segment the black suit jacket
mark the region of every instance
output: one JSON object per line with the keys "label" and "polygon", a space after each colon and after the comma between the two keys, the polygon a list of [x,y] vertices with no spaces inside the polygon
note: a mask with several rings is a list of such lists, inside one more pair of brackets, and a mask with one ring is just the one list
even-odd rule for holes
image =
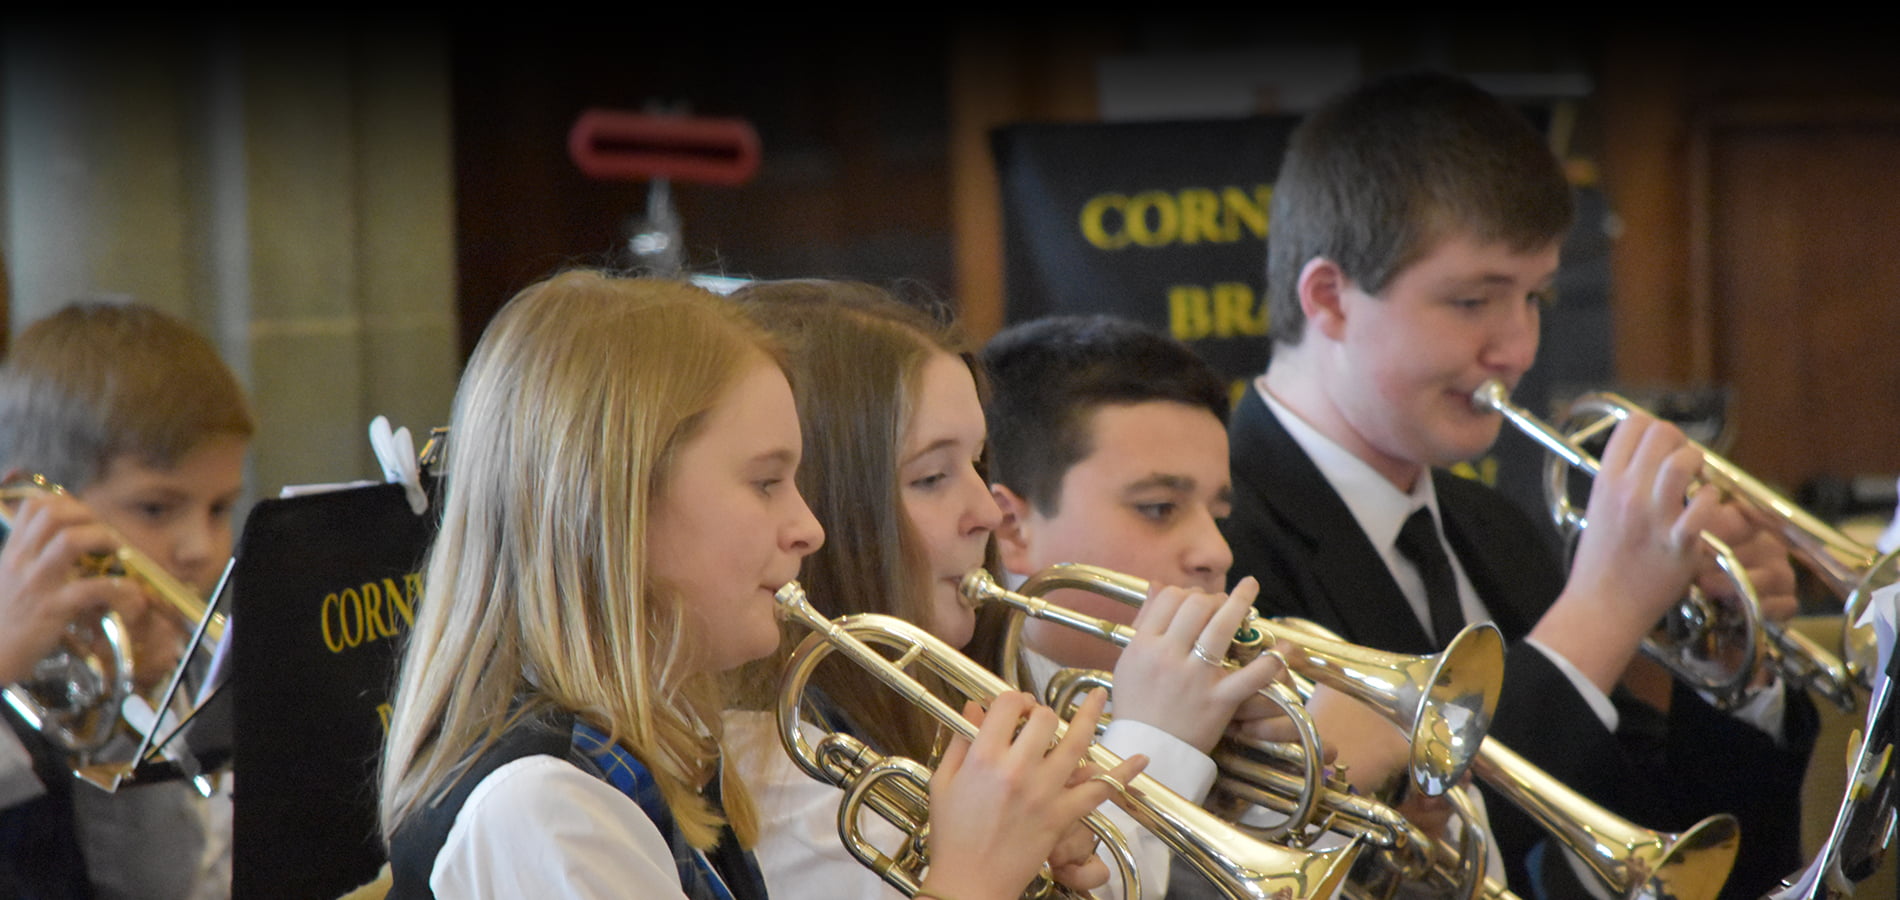
{"label": "black suit jacket", "polygon": [[[1643,826],[1677,831],[1714,812],[1732,812],[1742,821],[1743,845],[1724,896],[1756,898],[1802,864],[1799,843],[1799,787],[1817,727],[1814,708],[1804,695],[1789,692],[1784,748],[1756,728],[1710,708],[1693,691],[1677,688],[1667,716],[1620,693],[1614,697],[1621,719],[1618,732],[1609,732],[1563,672],[1523,639],[1564,587],[1564,572],[1528,517],[1494,490],[1442,471],[1431,472],[1447,539],[1507,641],[1506,678],[1491,735],[1597,803]],[[1230,578],[1252,575],[1261,581],[1259,606],[1263,614],[1307,617],[1359,644],[1393,652],[1428,653],[1434,648],[1402,592],[1348,507],[1255,391],[1247,390],[1234,415],[1230,431],[1235,503],[1225,530],[1236,560]],[[1524,859],[1544,833],[1496,794],[1486,790],[1494,827],[1518,894],[1532,896]]]}

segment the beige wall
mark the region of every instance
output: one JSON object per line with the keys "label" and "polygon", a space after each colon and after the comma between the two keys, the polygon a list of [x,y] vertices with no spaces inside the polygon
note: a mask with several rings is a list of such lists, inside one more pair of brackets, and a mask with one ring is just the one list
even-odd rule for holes
{"label": "beige wall", "polygon": [[254,492],[270,496],[283,484],[371,477],[377,470],[367,448],[366,423],[379,412],[419,433],[446,421],[455,376],[452,178],[446,40],[440,35],[181,30],[155,35],[71,27],[14,30],[4,36],[4,120],[5,257],[11,281],[11,317],[15,330],[77,297],[133,297],[183,316],[212,336],[253,396],[261,427],[252,462]]}

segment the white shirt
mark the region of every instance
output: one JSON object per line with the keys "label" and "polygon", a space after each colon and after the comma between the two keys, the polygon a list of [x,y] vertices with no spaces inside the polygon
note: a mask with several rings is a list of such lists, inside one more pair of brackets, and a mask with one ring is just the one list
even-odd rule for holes
{"label": "white shirt", "polygon": [[430,887],[439,898],[660,898],[684,900],[672,851],[654,822],[630,799],[608,784],[563,760],[542,754],[518,759],[496,769],[471,791],[445,840],[431,872]]}
{"label": "white shirt", "polygon": [[[760,838],[754,853],[772,900],[901,900],[903,895],[849,854],[838,835],[837,820],[842,790],[806,775],[782,748],[774,713],[759,711],[727,711],[722,717],[727,761],[755,798],[761,818]],[[1100,743],[1123,759],[1140,752],[1151,758],[1145,774],[1199,804],[1211,788],[1217,771],[1211,759],[1188,744],[1143,722],[1113,722]],[[1146,898],[1164,896],[1171,854],[1161,840],[1135,824],[1128,815],[1109,802],[1100,809],[1133,844]],[[900,845],[906,836],[875,814],[866,814],[860,824],[865,837],[888,854]],[[1031,654],[1031,674],[1041,682],[1057,668],[1053,662]],[[1113,865],[1108,859],[1112,884],[1100,895],[1120,896]],[[821,736],[814,725],[805,725],[806,738],[814,742]]]}
{"label": "white shirt", "polygon": [[[738,775],[755,801],[760,817],[759,841],[753,852],[771,898],[782,900],[903,900],[904,895],[850,855],[839,837],[837,825],[842,790],[811,777],[796,765],[780,743],[774,712],[729,710],[722,715],[723,745],[728,771]],[[889,854],[907,838],[875,813],[865,815],[861,824],[865,838]],[[821,735],[816,726],[806,725],[806,739],[815,743]]]}
{"label": "white shirt", "polygon": [[[1395,545],[1399,532],[1413,511],[1421,507],[1430,509],[1440,542],[1453,569],[1466,623],[1485,622],[1492,618],[1472,585],[1459,558],[1447,542],[1429,470],[1423,472],[1407,495],[1363,461],[1279,402],[1257,379],[1254,387],[1276,417],[1343,500],[1397,582],[1425,632],[1431,634],[1429,607],[1423,580],[1417,568]],[[1614,732],[1620,719],[1610,699],[1569,660],[1533,639],[1525,638],[1569,678],[1579,695],[1587,702],[1607,730]]]}
{"label": "white shirt", "polygon": [[[1113,719],[1098,742],[1123,760],[1138,753],[1148,756],[1149,762],[1143,773],[1198,806],[1204,802],[1219,772],[1211,757],[1162,729],[1131,719]],[[1128,839],[1142,883],[1142,897],[1149,898],[1165,897],[1173,855],[1162,839],[1137,824],[1132,817],[1111,802],[1098,809]],[[1025,648],[1022,661],[1031,681],[1030,692],[1041,698],[1051,678],[1062,668],[1057,662]],[[1099,896],[1121,896],[1120,880],[1106,856],[1103,861],[1110,864],[1111,882]]]}

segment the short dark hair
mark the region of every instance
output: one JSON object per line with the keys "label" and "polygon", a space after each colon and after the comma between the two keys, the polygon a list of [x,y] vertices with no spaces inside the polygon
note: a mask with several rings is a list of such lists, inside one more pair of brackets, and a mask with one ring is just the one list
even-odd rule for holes
{"label": "short dark hair", "polygon": [[1273,340],[1276,344],[1298,345],[1305,324],[1298,294],[1299,273],[1312,258],[1330,258],[1365,292],[1376,295],[1398,274],[1455,231],[1485,243],[1504,243],[1519,251],[1537,250],[1566,234],[1574,216],[1574,199],[1562,169],[1537,130],[1523,115],[1464,79],[1442,74],[1416,73],[1373,81],[1331,102],[1303,121],[1293,134],[1271,197],[1267,290]]}
{"label": "short dark hair", "polygon": [[1093,452],[1088,422],[1098,406],[1163,401],[1209,410],[1224,426],[1228,416],[1227,390],[1222,379],[1187,346],[1146,325],[1107,316],[1042,318],[1007,329],[988,342],[979,355],[989,377],[990,393],[985,409],[989,433],[989,478],[1020,494],[1044,515],[1054,515],[1059,509],[1061,482],[1069,469]]}

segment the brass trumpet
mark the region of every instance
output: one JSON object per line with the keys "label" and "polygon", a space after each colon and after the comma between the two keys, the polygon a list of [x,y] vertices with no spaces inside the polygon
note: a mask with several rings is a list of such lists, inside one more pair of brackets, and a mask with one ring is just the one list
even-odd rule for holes
{"label": "brass trumpet", "polygon": [[[830,780],[824,764],[800,729],[805,686],[818,663],[831,652],[841,653],[957,733],[973,739],[977,729],[957,711],[906,673],[910,664],[924,665],[968,697],[984,701],[1011,689],[1007,683],[912,623],[881,615],[852,615],[829,621],[811,606],[796,581],[775,592],[779,615],[814,632],[795,651],[781,681],[778,708],[780,738],[796,762],[815,778]],[[1338,890],[1362,849],[1357,842],[1329,852],[1301,852],[1256,840],[1141,774],[1110,795],[1112,801],[1217,885],[1229,898],[1328,898]],[[1121,762],[1096,744],[1089,749],[1088,760],[1107,771]],[[899,659],[889,660],[872,648],[873,644],[899,651]],[[1128,871],[1124,885],[1139,885],[1138,877]],[[914,804],[914,798],[885,805]],[[841,808],[841,820],[854,815]]]}
{"label": "brass trumpet", "polygon": [[[1740,694],[1752,674],[1757,653],[1765,640],[1766,652],[1783,676],[1850,710],[1855,706],[1851,673],[1839,659],[1808,640],[1760,617],[1752,585],[1730,549],[1706,531],[1701,537],[1737,588],[1736,596],[1715,598],[1696,590],[1643,644],[1643,651],[1685,681],[1727,703]],[[1566,466],[1594,475],[1600,470],[1598,460],[1582,448],[1582,441],[1626,418],[1636,406],[1613,394],[1589,395],[1572,409],[1590,409],[1601,414],[1585,428],[1567,435],[1510,402],[1502,383],[1488,379],[1472,396],[1475,408],[1496,411],[1554,454],[1546,471],[1546,491],[1553,517],[1562,528],[1579,529],[1588,524],[1567,498]],[[1704,478],[1742,501],[1760,522],[1787,521],[1797,507],[1698,444],[1704,463]]]}
{"label": "brass trumpet", "polygon": [[[1439,795],[1463,778],[1495,712],[1503,671],[1503,643],[1497,628],[1485,622],[1466,627],[1439,655],[1413,656],[1379,651],[1254,619],[1241,631],[1256,630],[1258,635],[1242,635],[1242,655],[1287,639],[1303,651],[1292,667],[1297,673],[1346,694],[1380,712],[1410,737],[1412,751],[1409,769],[1418,787],[1429,795]],[[1006,591],[980,568],[964,576],[962,595],[973,603],[1001,603],[1020,613],[1071,625],[1124,646],[1133,638],[1133,629],[1056,607],[1036,595],[1061,587],[1081,588],[1136,606],[1146,599],[1147,581],[1097,567],[1070,563],[1050,567],[1030,577],[1018,592]],[[1229,656],[1229,667],[1242,664]]]}
{"label": "brass trumpet", "polygon": [[[1692,441],[1703,460],[1703,479],[1719,488],[1759,525],[1775,532],[1798,560],[1842,600],[1846,612],[1842,655],[1838,659],[1816,648],[1799,632],[1790,632],[1786,639],[1801,642],[1817,668],[1815,688],[1838,703],[1846,690],[1846,675],[1871,688],[1878,655],[1873,628],[1856,626],[1875,590],[1900,580],[1900,552],[1884,554],[1830,526],[1726,458]],[[1642,408],[1614,392],[1597,392],[1581,396],[1571,404],[1566,420],[1595,416],[1570,434],[1574,441],[1585,441]],[[1555,513],[1560,495],[1556,490],[1561,470],[1553,466],[1546,471],[1547,490]],[[1849,694],[1844,709],[1853,708]]]}
{"label": "brass trumpet", "polygon": [[[120,714],[125,702],[134,694],[132,645],[118,614],[107,612],[95,623],[73,623],[54,652],[39,661],[30,680],[6,686],[3,696],[10,707],[52,744],[72,757],[72,766],[79,777],[109,792],[131,777],[141,760],[120,758],[106,748],[127,726]],[[200,649],[209,653],[224,638],[225,616],[214,612],[207,618],[207,604],[155,562],[121,539],[114,553],[85,561],[85,575],[129,578],[188,622],[203,623],[205,640]],[[0,487],[0,540],[13,530],[13,515],[7,506],[35,496],[66,493],[62,488],[37,474]],[[189,657],[180,660],[180,668],[190,663]]]}
{"label": "brass trumpet", "polygon": [[[1713,900],[1726,881],[1739,846],[1739,826],[1727,813],[1708,817],[1680,834],[1659,832],[1638,826],[1598,806],[1493,738],[1484,741],[1470,766],[1473,774],[1520,809],[1585,862],[1607,889],[1627,900]],[[1314,635],[1336,637],[1330,630],[1305,619],[1281,620],[1286,628]]]}

